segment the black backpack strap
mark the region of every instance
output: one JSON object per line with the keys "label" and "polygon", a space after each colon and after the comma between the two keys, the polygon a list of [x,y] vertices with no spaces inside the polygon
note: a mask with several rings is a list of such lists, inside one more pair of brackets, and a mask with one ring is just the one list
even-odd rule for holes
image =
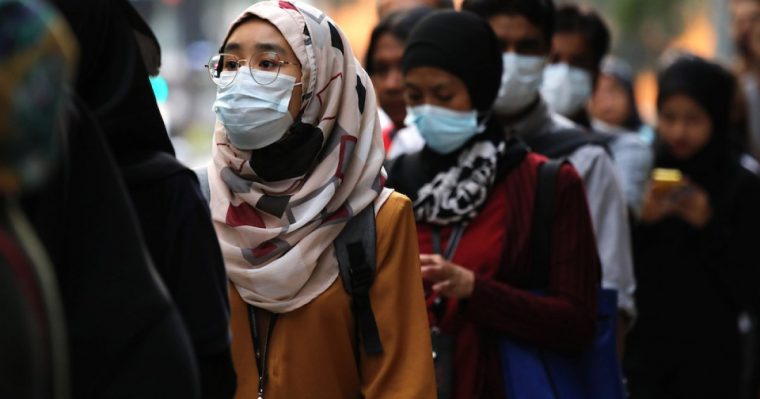
{"label": "black backpack strap", "polygon": [[570,128],[526,139],[527,144],[530,146],[531,150],[552,159],[565,158],[574,152],[579,148],[586,145],[596,145],[602,147],[608,155],[612,156],[609,145],[614,136],[584,131],[576,128]]}
{"label": "black backpack strap", "polygon": [[559,171],[564,162],[560,160],[550,160],[539,167],[534,204],[531,239],[533,262],[528,285],[531,288],[546,288],[549,284],[549,276],[551,244],[551,225],[554,220],[556,183]]}
{"label": "black backpack strap", "polygon": [[383,353],[383,349],[376,321],[371,305],[369,295],[370,288],[374,280],[376,269],[376,231],[374,206],[370,205],[350,220],[334,242],[336,254],[339,265],[341,278],[345,289],[352,297],[352,305],[358,333],[357,339],[363,342],[364,350],[369,354]]}

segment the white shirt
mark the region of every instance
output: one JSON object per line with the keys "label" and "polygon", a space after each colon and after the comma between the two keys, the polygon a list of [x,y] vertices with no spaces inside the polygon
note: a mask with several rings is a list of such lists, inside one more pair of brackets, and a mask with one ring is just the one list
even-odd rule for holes
{"label": "white shirt", "polygon": [[637,219],[640,215],[646,188],[654,161],[654,155],[651,147],[641,138],[637,132],[629,131],[624,128],[612,126],[597,120],[592,120],[592,126],[595,132],[606,135],[610,135],[614,137],[609,145],[625,196],[628,206],[633,212]]}
{"label": "white shirt", "polygon": [[[579,148],[568,157],[568,161],[574,166],[584,183],[602,268],[602,287],[616,290],[618,294],[618,307],[632,317],[636,314],[634,295],[636,285],[633,267],[631,235],[625,197],[616,168],[612,160],[602,147],[595,145],[586,145]],[[505,128],[507,134],[527,138],[553,133],[578,126],[566,118],[549,111],[542,99],[536,108],[518,122]]]}

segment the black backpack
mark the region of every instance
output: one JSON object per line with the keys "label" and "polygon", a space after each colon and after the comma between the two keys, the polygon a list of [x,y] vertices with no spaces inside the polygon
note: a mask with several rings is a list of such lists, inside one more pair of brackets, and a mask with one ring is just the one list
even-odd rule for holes
{"label": "black backpack", "polygon": [[[357,364],[359,353],[359,342],[363,343],[364,350],[368,354],[378,354],[383,352],[376,321],[370,302],[369,292],[375,276],[376,268],[376,231],[374,206],[370,205],[355,216],[351,218],[334,242],[336,256],[339,264],[340,274],[344,289],[352,298],[352,310],[355,320],[357,347]],[[210,192],[207,169],[203,167],[195,170],[203,195],[210,202]]]}

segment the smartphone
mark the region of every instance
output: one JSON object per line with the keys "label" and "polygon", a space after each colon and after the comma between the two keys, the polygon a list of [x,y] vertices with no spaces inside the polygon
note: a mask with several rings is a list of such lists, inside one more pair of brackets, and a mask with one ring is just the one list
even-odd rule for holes
{"label": "smartphone", "polygon": [[655,168],[652,172],[651,178],[654,186],[659,189],[670,189],[682,186],[684,185],[684,177],[681,171],[677,169],[659,168]]}

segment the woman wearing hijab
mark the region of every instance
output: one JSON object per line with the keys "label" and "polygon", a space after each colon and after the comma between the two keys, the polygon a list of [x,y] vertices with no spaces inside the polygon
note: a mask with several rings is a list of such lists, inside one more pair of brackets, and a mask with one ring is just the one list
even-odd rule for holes
{"label": "woman wearing hijab", "polygon": [[[71,130],[62,178],[34,206],[35,219],[58,267],[98,268],[102,276],[65,281],[64,294],[73,295],[71,306],[78,309],[68,315],[84,319],[75,321],[75,397],[90,397],[112,392],[128,393],[133,388],[139,397],[193,397],[199,385],[205,397],[221,398],[233,396],[235,387],[234,371],[229,350],[228,307],[223,262],[205,202],[194,174],[176,160],[149,84],[146,66],[156,73],[159,48],[146,26],[127,2],[122,0],[61,1],[55,1],[79,41],[81,58],[75,89],[78,116]],[[157,321],[171,316],[171,323],[151,345],[139,346]],[[92,250],[88,245],[96,245],[104,252],[80,262],[79,257]],[[88,295],[109,297],[79,308]],[[148,360],[165,350],[165,363]],[[97,278],[118,280],[119,288],[114,288]],[[142,301],[148,309],[131,311],[131,306]],[[176,385],[165,375],[176,368]],[[118,177],[111,176],[110,164],[116,161]],[[176,344],[168,345],[161,340],[167,337],[175,337]],[[169,349],[182,345],[179,359]],[[100,133],[100,129],[109,148],[101,149]],[[123,196],[125,188],[128,198],[112,199],[108,196]],[[139,36],[143,38],[144,49],[134,39]],[[50,203],[50,198],[62,198],[59,204]],[[111,368],[117,366],[128,372],[120,373]],[[101,331],[108,334],[106,338],[97,336]],[[162,279],[154,282],[155,271]],[[104,264],[119,266],[112,270]],[[129,389],[119,385],[130,383]]]}
{"label": "woman wearing hijab", "polygon": [[633,83],[635,77],[630,66],[622,60],[612,56],[606,56],[601,65],[600,75],[597,84],[597,88],[594,92],[589,105],[589,110],[592,117],[592,127],[598,131],[612,131],[617,132],[626,131],[633,132],[638,131],[642,124],[635,100]]}
{"label": "woman wearing hijab", "polygon": [[[439,388],[452,382],[453,398],[504,398],[502,372],[498,351],[499,337],[507,335],[543,348],[557,350],[579,350],[591,342],[594,332],[596,294],[600,284],[600,267],[583,186],[572,165],[563,164],[557,174],[554,217],[551,226],[549,287],[530,287],[528,281],[532,268],[531,215],[533,211],[538,171],[547,158],[529,152],[521,142],[504,137],[502,128],[490,112],[501,80],[501,53],[496,37],[487,23],[473,14],[447,11],[432,14],[417,25],[407,42],[403,62],[409,123],[415,123],[427,144],[420,152],[399,157],[390,171],[388,184],[411,197],[417,223],[423,276],[428,290],[429,316],[435,330],[453,338],[453,375],[439,377]],[[542,298],[529,292],[530,288],[545,288],[548,295]]]}
{"label": "woman wearing hijab", "polygon": [[235,377],[229,348],[228,317],[229,311],[223,262],[205,201],[193,172],[177,161],[148,80],[148,71],[157,74],[160,61],[160,48],[151,31],[126,0],[56,1],[73,28],[81,46],[82,60],[75,91],[91,109],[106,138],[123,177],[153,264],[181,314],[191,338],[200,373],[200,383],[203,396],[216,398],[231,397],[235,390]]}
{"label": "woman wearing hijab", "polygon": [[407,152],[413,152],[424,146],[424,142],[415,129],[405,129],[404,119],[406,115],[406,106],[404,98],[403,76],[401,68],[401,63],[405,42],[414,26],[435,9],[425,6],[396,11],[384,17],[372,31],[366,55],[365,64],[366,70],[371,78],[376,91],[380,110],[382,131],[388,160],[394,158],[399,154]]}
{"label": "woman wearing hijab", "polygon": [[[221,245],[230,282],[232,346],[240,398],[381,398],[390,397],[433,398],[435,389],[412,213],[407,199],[384,188],[383,143],[378,122],[375,95],[370,80],[356,60],[344,35],[324,13],[303,3],[264,1],[249,7],[234,21],[221,47],[221,54],[211,57],[209,71],[219,90],[213,108],[217,115],[212,162],[207,169],[211,213]],[[376,249],[374,280],[362,303],[344,289],[348,283],[339,271],[342,252],[335,242],[345,227],[364,215],[376,221],[376,230],[370,226],[356,233]],[[359,308],[370,303],[381,347],[372,347]]]}
{"label": "woman wearing hijab", "polygon": [[642,123],[637,109],[633,86],[634,76],[632,69],[623,61],[609,55],[604,59],[594,92],[588,103],[588,109],[594,131],[608,137],[608,147],[614,159],[630,214],[635,219],[639,219],[645,190],[653,164],[653,156],[651,145],[653,133],[649,127]]}
{"label": "woman wearing hijab", "polygon": [[652,180],[645,199],[641,224],[635,229],[634,240],[639,318],[629,336],[626,363],[632,398],[737,398],[739,387],[740,349],[737,321],[742,310],[756,310],[756,283],[758,279],[757,230],[760,225],[760,183],[752,173],[742,167],[736,154],[732,152],[727,129],[735,81],[731,74],[718,65],[693,56],[681,56],[659,75],[658,117],[655,167],[674,170],[659,172]]}

